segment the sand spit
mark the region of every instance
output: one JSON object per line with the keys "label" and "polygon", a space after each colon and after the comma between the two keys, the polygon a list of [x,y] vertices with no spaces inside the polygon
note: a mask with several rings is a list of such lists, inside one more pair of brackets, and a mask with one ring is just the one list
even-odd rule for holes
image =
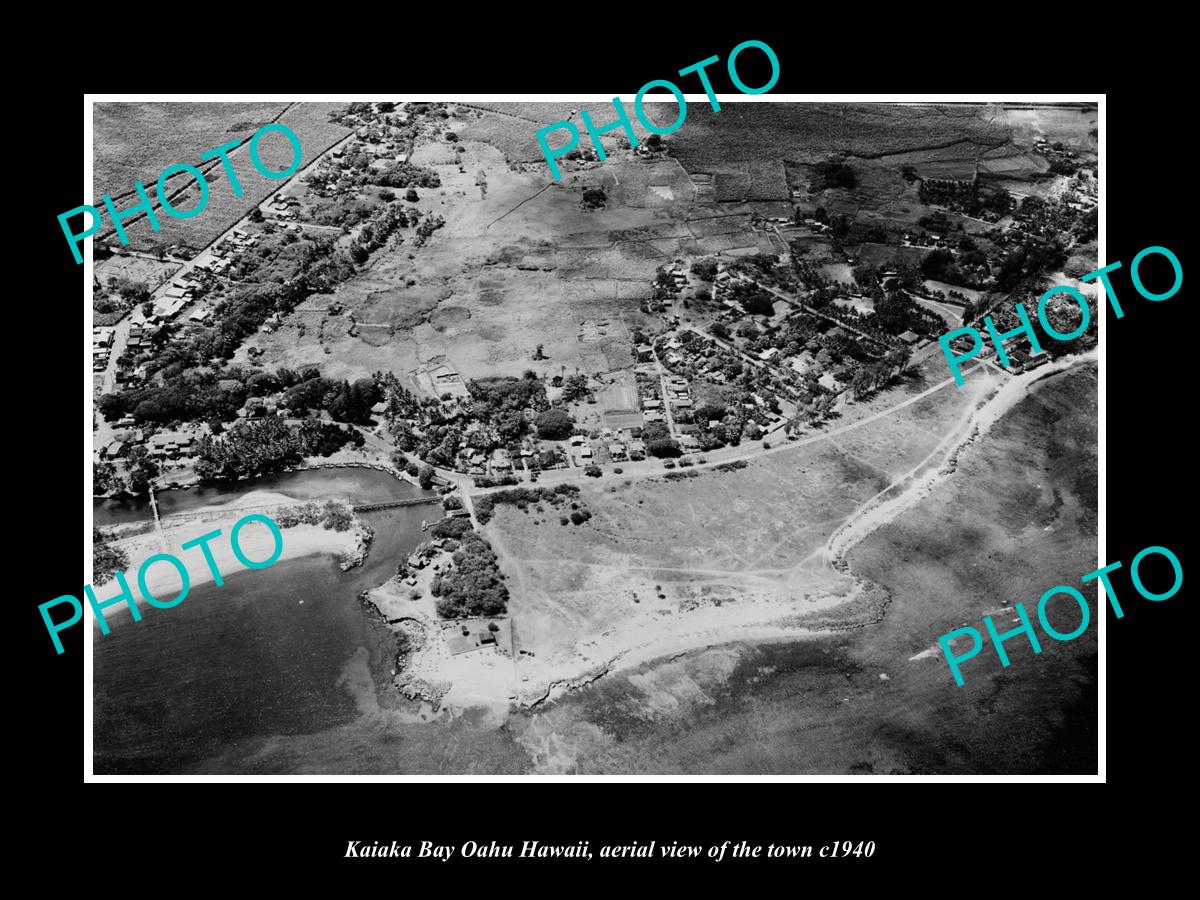
{"label": "sand spit", "polygon": [[[133,589],[137,592],[136,575],[144,561],[156,554],[170,554],[184,563],[192,587],[214,581],[213,573],[199,546],[183,550],[182,545],[218,528],[222,534],[207,543],[222,577],[249,571],[234,555],[230,539],[233,526],[249,509],[271,515],[283,508],[301,504],[281,494],[253,492],[228,503],[192,511],[185,515],[164,518],[161,530],[145,530],[145,523],[109,529],[117,539],[113,543],[126,553],[129,561],[124,570]],[[358,565],[365,559],[371,536],[370,528],[355,518],[350,529],[339,532],[317,525],[301,524],[282,529],[283,547],[279,560],[273,564],[315,553],[330,553],[337,556],[344,570]],[[239,531],[239,545],[244,555],[255,561],[267,560],[275,550],[275,541],[269,528],[261,522],[250,522]],[[165,561],[150,566],[146,573],[147,587],[158,596],[169,599],[179,591],[180,577],[175,567]],[[103,587],[115,591],[116,582],[109,582]],[[103,598],[106,594],[99,589],[96,596]]]}

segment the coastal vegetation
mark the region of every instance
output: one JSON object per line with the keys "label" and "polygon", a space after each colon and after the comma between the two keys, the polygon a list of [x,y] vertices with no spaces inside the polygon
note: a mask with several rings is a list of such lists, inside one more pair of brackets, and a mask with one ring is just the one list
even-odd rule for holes
{"label": "coastal vegetation", "polygon": [[529,505],[544,502],[556,507],[565,502],[573,502],[573,506],[578,507],[579,486],[563,483],[551,488],[523,488],[499,491],[477,497],[474,502],[476,516],[481,524],[486,524],[493,516],[495,506],[499,504],[515,505],[520,510],[525,511]]}
{"label": "coastal vegetation", "polygon": [[459,545],[452,555],[454,566],[450,572],[433,577],[430,590],[436,599],[437,614],[444,618],[455,618],[502,615],[506,611],[508,592],[495,553],[487,541],[472,529],[468,528],[462,532]]}
{"label": "coastal vegetation", "polygon": [[112,543],[110,537],[98,527],[93,526],[92,566],[93,570],[92,585],[102,585],[111,580],[116,572],[125,569],[129,563],[127,555],[123,550]]}
{"label": "coastal vegetation", "polygon": [[274,514],[273,519],[280,528],[289,528],[301,524],[320,525],[327,530],[343,532],[349,529],[353,524],[354,519],[353,512],[348,505],[330,499],[324,505],[312,502],[279,510]]}
{"label": "coastal vegetation", "polygon": [[336,424],[309,419],[294,430],[281,419],[240,423],[220,437],[203,436],[198,443],[195,471],[200,480],[225,480],[277,472],[298,464],[305,456],[326,456],[348,444],[360,447],[364,440],[360,432],[348,427],[344,430]]}

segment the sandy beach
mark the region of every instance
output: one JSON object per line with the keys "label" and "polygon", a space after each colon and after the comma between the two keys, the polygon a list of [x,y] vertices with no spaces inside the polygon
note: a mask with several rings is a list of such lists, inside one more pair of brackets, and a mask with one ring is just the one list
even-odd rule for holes
{"label": "sandy beach", "polygon": [[[207,543],[222,577],[246,571],[260,571],[263,577],[270,577],[268,569],[250,570],[235,558],[229,538],[232,527],[245,513],[231,510],[228,516],[207,519],[202,522],[188,520],[176,523],[169,519],[164,522],[163,537],[156,531],[118,540],[114,543],[128,555],[129,563],[125,570],[130,584],[137,594],[137,573],[142,563],[153,554],[166,553],[177,557],[186,567],[192,587],[214,581],[213,574],[200,547],[183,550],[181,545],[220,528],[221,535]],[[352,554],[357,546],[358,532],[355,528],[342,532],[327,530],[320,526],[302,524],[281,530],[283,549],[279,559],[273,566],[287,560],[314,553]],[[244,555],[254,561],[267,560],[275,550],[275,540],[267,526],[260,522],[250,522],[239,531],[239,544]],[[180,582],[178,570],[168,562],[157,562],[147,572],[146,584],[152,592],[168,601],[178,593]],[[116,587],[114,580],[103,587],[110,590]],[[104,588],[96,593],[102,599]]]}

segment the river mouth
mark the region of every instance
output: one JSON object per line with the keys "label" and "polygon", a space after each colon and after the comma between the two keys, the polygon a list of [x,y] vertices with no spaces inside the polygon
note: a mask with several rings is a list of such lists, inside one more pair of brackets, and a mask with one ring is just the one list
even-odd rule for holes
{"label": "river mouth", "polygon": [[[240,481],[200,485],[187,489],[175,489],[156,492],[155,496],[160,516],[189,512],[202,507],[221,505],[251,492],[282,493],[301,502],[334,497],[345,497],[353,504],[365,504],[420,497],[428,494],[382,470],[356,466],[341,468],[324,468],[273,474]],[[103,526],[153,519],[153,514],[147,497],[93,498],[94,524]]]}
{"label": "river mouth", "polygon": [[[386,581],[422,538],[421,522],[438,516],[435,506],[419,505],[358,513],[375,532],[365,564],[342,573],[331,555],[314,555],[286,561],[263,571],[241,571],[226,577],[224,586],[196,585],[183,604],[168,610],[145,609],[141,623],[116,614],[111,617],[112,633],[104,637],[94,625],[94,770],[101,774],[194,773],[221,771],[295,771],[308,763],[299,759],[260,759],[265,748],[301,735],[319,735],[356,725],[365,710],[419,706],[400,699],[391,683],[396,660],[396,637],[356,596]],[[271,491],[305,502],[339,495],[358,503],[410,499],[426,494],[385,472],[367,468],[310,470],[157,495],[163,514],[176,514],[231,501],[250,492]],[[147,499],[94,501],[97,525],[136,521],[152,516]],[[328,742],[326,765],[354,767],[351,760],[336,757],[338,742]]]}

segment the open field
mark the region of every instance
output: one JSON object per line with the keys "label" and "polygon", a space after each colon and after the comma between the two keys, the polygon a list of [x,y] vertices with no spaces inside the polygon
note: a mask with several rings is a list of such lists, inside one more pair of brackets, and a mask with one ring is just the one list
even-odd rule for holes
{"label": "open field", "polygon": [[171,277],[181,267],[178,263],[131,255],[110,256],[96,264],[96,275],[104,285],[111,278],[126,278],[132,281],[143,283],[152,291]]}
{"label": "open field", "polygon": [[[515,588],[511,607],[518,647],[535,655],[519,658],[520,692],[527,702],[555,683],[579,677],[598,666],[621,665],[710,641],[738,639],[740,635],[798,633],[806,613],[838,616],[837,607],[861,594],[857,581],[831,566],[824,549],[832,534],[871,498],[910,475],[940,465],[956,439],[966,436],[968,414],[998,384],[998,377],[979,371],[961,392],[946,388],[854,430],[758,458],[743,469],[731,472],[701,471],[693,478],[654,477],[584,486],[579,502],[593,514],[583,525],[561,525],[554,511],[500,506],[486,529]],[[929,382],[918,378],[900,390],[875,400],[883,409],[929,388]],[[855,606],[846,615],[861,615]]]}
{"label": "open field", "polygon": [[1098,110],[1094,105],[1086,109],[1048,107],[1036,108],[1005,108],[995,120],[1011,130],[1014,141],[1025,147],[1032,146],[1036,137],[1043,137],[1050,142],[1060,141],[1067,147],[1086,154],[1094,155],[1097,151]]}
{"label": "open field", "polygon": [[[964,665],[966,686],[956,687],[940,654],[920,655],[944,632],[985,613],[1000,614],[1002,600],[1033,602],[1050,584],[1073,583],[1096,566],[1095,367],[1082,366],[1044,381],[959,458],[958,469],[925,499],[849,552],[850,570],[886,587],[893,597],[882,622],[850,633],[791,641],[727,643],[659,660],[610,676],[515,721],[513,729],[540,772],[611,773],[621,772],[930,774],[944,772],[1075,773],[1096,772],[1096,625],[1071,644],[1047,642],[1038,657],[1014,640],[1008,670],[986,653]],[[1076,623],[1053,620],[1064,631]],[[1084,590],[1095,610],[1095,591]]]}
{"label": "open field", "polygon": [[[291,315],[275,334],[255,334],[239,354],[239,360],[251,345],[264,349],[263,364],[298,366],[319,358],[331,377],[363,377],[381,369],[402,373],[432,359],[442,359],[469,378],[489,374],[521,374],[527,367],[548,375],[577,366],[588,372],[605,372],[628,363],[628,338],[613,330],[610,342],[584,343],[578,339],[580,323],[592,318],[638,322],[637,298],[647,296],[655,268],[679,249],[679,240],[691,233],[666,211],[620,207],[588,212],[578,208],[582,189],[568,182],[547,188],[541,176],[510,171],[498,150],[477,145],[463,175],[453,166],[444,166],[442,191],[423,191],[418,207],[447,221],[411,259],[407,241],[393,251],[382,251],[362,275],[341,286],[336,295],[347,313],[316,328],[330,297],[314,296],[300,308],[316,312]],[[478,171],[485,172],[489,187],[485,197],[468,188]],[[542,343],[546,360],[531,359],[537,343]]]}

